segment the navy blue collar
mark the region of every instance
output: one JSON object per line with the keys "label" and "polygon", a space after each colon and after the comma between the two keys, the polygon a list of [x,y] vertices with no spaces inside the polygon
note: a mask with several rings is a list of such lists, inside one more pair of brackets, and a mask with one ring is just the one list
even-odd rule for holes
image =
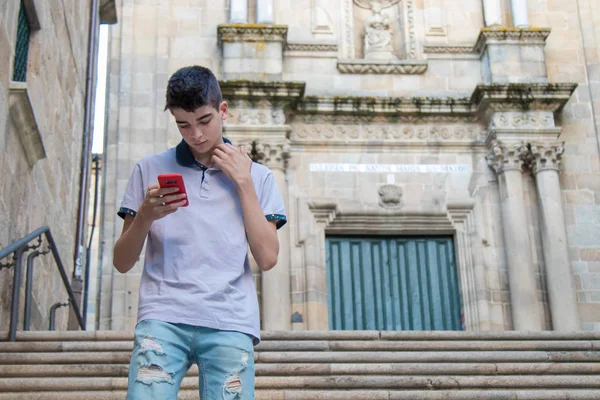
{"label": "navy blue collar", "polygon": [[[207,167],[198,162],[195,158],[188,144],[183,139],[176,147],[176,160],[179,165],[186,167],[192,167],[196,166],[203,169],[207,169]],[[225,143],[231,144],[231,141],[225,137],[222,138]]]}

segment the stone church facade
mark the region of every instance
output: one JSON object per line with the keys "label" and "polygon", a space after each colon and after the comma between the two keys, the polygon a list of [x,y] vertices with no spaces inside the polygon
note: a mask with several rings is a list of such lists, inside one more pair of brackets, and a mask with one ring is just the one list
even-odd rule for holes
{"label": "stone church facade", "polygon": [[113,269],[111,249],[123,226],[116,214],[133,165],[142,156],[174,146],[181,139],[169,115],[163,111],[167,77],[182,65],[200,64],[213,69],[231,109],[224,133],[234,144],[247,144],[255,160],[271,168],[286,202],[289,224],[279,232],[280,254],[277,268],[267,273],[254,272],[261,303],[263,329],[288,330],[364,329],[469,330],[600,330],[600,52],[600,9],[594,1],[505,0],[307,0],[151,1],[119,1],[120,24],[111,28],[108,119],[103,175],[105,186],[101,232],[103,251],[100,329],[134,329],[142,261],[125,276]]}

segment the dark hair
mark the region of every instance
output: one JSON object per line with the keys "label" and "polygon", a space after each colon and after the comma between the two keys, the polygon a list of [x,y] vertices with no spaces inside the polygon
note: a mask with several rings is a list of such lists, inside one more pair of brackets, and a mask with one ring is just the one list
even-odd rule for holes
{"label": "dark hair", "polygon": [[214,74],[207,68],[200,66],[189,66],[177,70],[170,78],[167,85],[165,110],[169,109],[180,108],[188,112],[193,112],[198,108],[207,105],[211,106],[218,110],[219,106],[222,101],[222,93],[218,82]]}

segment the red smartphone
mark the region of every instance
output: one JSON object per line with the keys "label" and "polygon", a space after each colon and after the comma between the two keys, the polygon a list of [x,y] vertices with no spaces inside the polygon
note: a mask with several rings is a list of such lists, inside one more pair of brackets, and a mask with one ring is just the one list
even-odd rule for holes
{"label": "red smartphone", "polygon": [[[179,191],[171,194],[178,194],[185,193],[187,194],[183,178],[181,174],[159,174],[158,177],[159,186],[162,188],[168,188],[175,187],[179,188]],[[185,207],[189,205],[188,200],[186,196],[185,203],[182,207]],[[165,204],[169,204],[181,201],[182,200],[174,200]]]}

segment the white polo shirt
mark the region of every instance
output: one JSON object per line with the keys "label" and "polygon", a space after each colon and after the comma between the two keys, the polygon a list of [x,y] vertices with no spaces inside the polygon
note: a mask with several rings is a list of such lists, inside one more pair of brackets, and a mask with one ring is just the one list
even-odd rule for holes
{"label": "white polo shirt", "polygon": [[[154,222],[151,227],[146,243],[145,260],[140,286],[138,316],[138,322],[148,319],[242,332],[252,336],[256,345],[260,339],[260,322],[258,302],[248,257],[248,246],[240,202],[235,185],[220,168],[207,168],[196,161],[187,144],[183,140],[179,145],[162,153],[143,158],[136,165],[131,176],[118,215],[124,218],[126,214],[135,216],[145,197],[147,187],[157,183],[157,175],[167,173],[178,173],[182,175],[186,186],[189,206],[180,208],[174,213]],[[272,173],[268,168],[253,162],[251,169],[251,176],[263,213],[268,220],[276,220],[278,229],[286,223],[284,203]]]}

